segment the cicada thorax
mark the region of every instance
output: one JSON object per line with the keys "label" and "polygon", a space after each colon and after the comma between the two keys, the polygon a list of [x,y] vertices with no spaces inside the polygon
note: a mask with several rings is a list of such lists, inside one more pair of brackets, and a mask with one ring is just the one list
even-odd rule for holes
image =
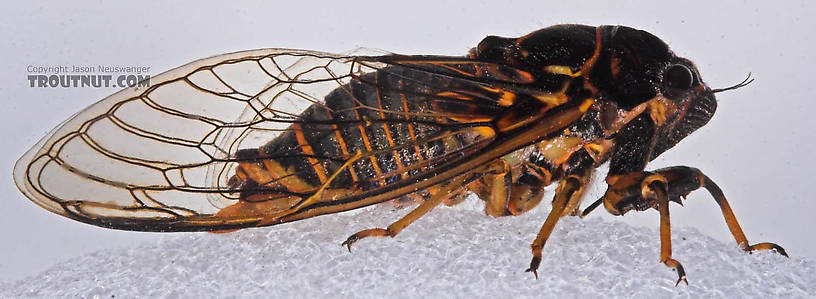
{"label": "cicada thorax", "polygon": [[[533,79],[526,91],[514,94],[514,103],[495,119],[494,126],[507,137],[525,130],[526,126],[543,126],[539,120],[560,110],[576,107],[584,114],[568,123],[559,124],[560,129],[552,133],[531,138],[530,145],[502,157],[495,163],[499,169],[505,168],[504,172],[487,174],[468,185],[468,189],[487,202],[486,213],[494,216],[517,215],[531,209],[541,201],[544,187],[569,176],[574,169],[591,167],[605,162],[613,145],[611,141],[605,140],[601,122],[603,102],[599,100],[599,90],[592,83],[591,72],[601,54],[602,31],[594,27],[578,25],[552,26],[518,38],[487,37],[469,53],[472,58],[499,62],[528,72]],[[482,70],[485,76],[497,76],[493,70]],[[578,201],[569,203],[577,208]]]}
{"label": "cicada thorax", "polygon": [[[498,130],[509,134],[528,125],[539,125],[536,117],[575,105],[584,105],[582,117],[563,126],[563,130],[534,140],[535,144],[526,148],[522,154],[509,155],[502,158],[512,171],[512,183],[530,185],[519,190],[535,189],[561,180],[582,169],[592,169],[612,158],[614,166],[613,172],[624,172],[643,168],[645,164],[692,131],[705,123],[713,111],[709,100],[686,101],[662,96],[662,88],[654,83],[660,82],[664,70],[674,57],[665,44],[644,31],[618,26],[595,27],[576,25],[552,26],[518,38],[504,38],[492,36],[484,39],[470,54],[472,58],[498,61],[528,71],[535,80],[534,85],[545,93],[517,95],[517,101],[494,122]],[[656,144],[642,146],[639,141],[652,136],[658,136]],[[566,211],[571,212],[579,203],[571,200]],[[507,202],[507,213],[512,214],[512,202]],[[482,191],[480,197],[492,197],[488,192]],[[537,100],[524,103],[524,97]],[[491,190],[483,186],[475,189]]]}

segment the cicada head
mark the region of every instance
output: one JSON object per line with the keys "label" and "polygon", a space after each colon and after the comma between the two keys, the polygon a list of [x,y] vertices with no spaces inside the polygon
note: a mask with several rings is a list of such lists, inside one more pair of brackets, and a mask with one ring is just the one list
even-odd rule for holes
{"label": "cicada head", "polygon": [[660,96],[667,99],[667,121],[658,128],[657,142],[652,151],[652,159],[675,145],[684,138],[707,123],[713,116],[718,106],[713,92],[700,78],[698,71],[691,61],[682,58],[674,57],[671,63],[665,67],[661,77]]}
{"label": "cicada head", "polygon": [[601,45],[597,59],[592,69],[591,82],[599,91],[600,96],[620,109],[628,111],[640,108],[649,113],[655,125],[657,141],[652,151],[651,159],[677,144],[680,140],[707,123],[712,117],[717,105],[713,92],[703,81],[695,65],[687,59],[675,55],[661,39],[645,31],[622,26],[603,26],[600,31],[599,37]]}

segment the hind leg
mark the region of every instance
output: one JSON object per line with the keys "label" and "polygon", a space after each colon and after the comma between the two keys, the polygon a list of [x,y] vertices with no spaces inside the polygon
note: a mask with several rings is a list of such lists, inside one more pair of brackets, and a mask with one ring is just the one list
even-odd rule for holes
{"label": "hind leg", "polygon": [[386,228],[377,228],[367,229],[356,233],[348,237],[341,245],[346,246],[350,252],[352,245],[363,238],[372,237],[394,237],[400,233],[404,228],[408,226],[447,199],[451,197],[459,194],[458,190],[463,188],[468,179],[472,175],[466,174],[458,177],[443,185],[428,199],[423,202],[416,208],[400,219],[390,225]]}

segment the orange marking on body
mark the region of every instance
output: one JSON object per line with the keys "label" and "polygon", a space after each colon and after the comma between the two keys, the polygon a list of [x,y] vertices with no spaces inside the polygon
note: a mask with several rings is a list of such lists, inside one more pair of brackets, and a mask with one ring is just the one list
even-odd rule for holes
{"label": "orange marking on body", "polygon": [[531,170],[527,173],[531,174],[536,177],[540,181],[541,181],[543,186],[548,186],[551,182],[552,176],[551,172],[547,169],[543,167],[534,164],[530,162],[525,162],[525,166]]}
{"label": "orange marking on body", "polygon": [[581,71],[575,72],[573,72],[571,68],[569,66],[557,65],[549,65],[544,67],[544,70],[549,73],[559,75],[565,75],[571,77],[578,77],[581,75]]}
{"label": "orange marking on body", "polygon": [[[341,134],[337,125],[333,125],[333,126],[338,144],[340,145],[341,151],[343,153],[344,157],[350,156],[344,139]],[[352,182],[356,183],[359,180],[356,172],[352,165],[349,165],[348,167],[351,175]]]}
{"label": "orange marking on body", "polygon": [[[349,157],[350,155],[346,144],[337,124],[332,124],[332,129],[334,130],[337,142],[340,147],[342,153],[344,157]],[[351,178],[354,183],[358,182],[358,177],[356,172],[353,167],[353,165],[349,165],[349,171]],[[328,108],[325,109],[329,110],[326,112],[329,119],[334,120],[333,116]]]}
{"label": "orange marking on body", "polygon": [[[410,122],[407,122],[408,129],[409,133],[409,137],[410,137],[414,145],[415,153],[417,157],[419,162],[424,161],[419,147],[416,143],[416,137],[413,126]],[[407,104],[407,99],[404,93],[399,93],[403,104],[403,108],[405,113],[406,120],[410,120],[409,115],[409,110]]]}
{"label": "orange marking on body", "polygon": [[494,88],[486,86],[481,86],[481,88],[485,90],[499,95],[499,99],[497,100],[497,104],[507,107],[512,105],[515,101],[517,97],[515,93],[498,88]]}
{"label": "orange marking on body", "polygon": [[344,169],[351,164],[356,161],[362,156],[362,152],[357,152],[354,156],[349,159],[336,171],[329,177],[327,181],[320,186],[312,195],[302,200],[298,200],[296,204],[282,211],[264,215],[263,219],[258,224],[259,226],[263,226],[275,223],[283,217],[290,215],[316,203],[333,200],[344,195],[348,195],[350,193],[344,189],[337,190],[339,189],[326,190],[331,183],[339,174]]}
{"label": "orange marking on body", "polygon": [[261,183],[270,181],[275,179],[264,169],[259,165],[255,163],[241,163],[241,166],[250,179],[254,180],[253,181]]}
{"label": "orange marking on body", "polygon": [[579,106],[579,111],[583,112],[587,112],[591,106],[595,103],[595,100],[591,98],[587,98],[589,99],[585,99],[583,103]]}
{"label": "orange marking on body", "polygon": [[454,92],[446,91],[444,92],[440,92],[436,94],[436,96],[443,97],[451,98],[468,101],[473,100],[473,98],[469,96]]}
{"label": "orange marking on body", "polygon": [[488,122],[494,119],[491,117],[487,117],[475,115],[449,115],[448,118],[455,121],[462,123],[467,123]]}
{"label": "orange marking on body", "polygon": [[[262,185],[278,184],[293,192],[302,193],[313,191],[315,187],[305,182],[300,178],[295,175],[294,167],[290,167],[289,169],[285,169],[280,163],[270,158],[263,161],[263,165],[267,169],[263,170],[263,177],[259,180],[255,181]],[[259,170],[260,170],[260,166],[256,166]]]}
{"label": "orange marking on body", "polygon": [[313,157],[315,155],[313,150],[311,146],[306,139],[304,135],[301,127],[299,123],[295,123],[290,127],[294,130],[296,137],[297,141],[300,147],[302,152],[306,155],[311,156],[306,159],[310,162],[309,163],[313,168],[322,184],[327,180],[326,171],[323,166],[317,158]]}
{"label": "orange marking on body", "polygon": [[[365,129],[362,123],[358,123],[358,128],[360,132],[362,140],[367,151],[372,152],[373,151]],[[373,168],[377,177],[379,177],[382,185],[385,185],[384,180],[381,176],[382,173],[377,163],[376,157],[372,154],[369,158],[371,162]],[[355,117],[359,120],[363,121],[368,124],[370,122],[362,117],[361,116],[358,109],[354,109]],[[356,99],[353,94],[350,93],[350,96],[355,99],[358,104],[362,106],[364,104]]]}
{"label": "orange marking on body", "polygon": [[479,87],[489,92],[496,93],[498,93],[502,91],[500,88],[496,88],[488,86],[481,86]]}
{"label": "orange marking on body", "polygon": [[493,128],[484,126],[482,127],[476,127],[474,130],[475,133],[482,136],[486,138],[491,138],[495,136],[495,131]]}
{"label": "orange marking on body", "polygon": [[[299,197],[289,196],[287,197],[280,197],[273,200],[255,199],[251,201],[246,201],[242,200],[232,205],[225,207],[218,211],[215,215],[218,218],[222,218],[262,216],[279,212],[288,209],[298,203],[301,199]],[[234,230],[226,230],[224,231],[217,231],[220,232],[229,232]],[[259,194],[255,197],[263,197],[263,194]]]}
{"label": "orange marking on body", "polygon": [[661,126],[665,122],[667,118],[666,111],[667,110],[666,106],[665,101],[661,101],[659,97],[658,99],[649,102],[649,110],[650,116],[656,125]]}
{"label": "orange marking on body", "polygon": [[[386,136],[385,136],[388,142],[390,147],[394,147],[395,145],[392,136],[388,127],[387,123],[384,122],[382,125]],[[380,109],[380,113],[381,119],[386,119],[381,99],[380,89],[378,87],[376,90],[377,94],[377,98],[378,106]],[[393,156],[397,165],[397,170],[405,168],[396,150],[393,150],[392,153]],[[407,174],[406,172],[402,172],[401,175],[402,179],[406,178]]]}
{"label": "orange marking on body", "polygon": [[565,103],[570,99],[563,93],[559,92],[554,94],[547,94],[533,95],[533,97],[542,102],[548,105],[548,107],[554,107]]}
{"label": "orange marking on body", "polygon": [[510,106],[514,103],[516,98],[516,94],[512,92],[506,91],[502,91],[498,104],[502,106]]}
{"label": "orange marking on body", "polygon": [[272,158],[265,158],[261,151],[259,157],[264,158],[261,162],[241,162],[240,165],[241,172],[236,171],[237,175],[241,173],[245,174],[248,178],[262,185],[278,184],[293,192],[306,192],[315,188],[304,182],[293,174],[295,169],[286,169]]}
{"label": "orange marking on body", "polygon": [[611,146],[611,142],[606,140],[606,144],[594,143],[589,143],[583,146],[584,148],[590,156],[594,161],[599,162],[606,153]]}
{"label": "orange marking on body", "polygon": [[592,56],[583,64],[579,73],[587,80],[584,82],[590,82],[589,74],[591,69],[594,65],[600,55],[602,46],[601,44],[602,38],[602,26],[598,26],[596,30],[596,42],[595,49]]}
{"label": "orange marking on body", "polygon": [[519,83],[532,83],[536,81],[536,79],[534,75],[528,72],[517,72],[517,73],[522,79],[523,80]]}
{"label": "orange marking on body", "polygon": [[[376,157],[372,154],[369,158],[370,162],[371,160],[372,167],[376,175],[380,180],[381,185],[385,186],[385,182],[382,176],[382,172],[378,165]],[[373,149],[371,146],[370,141],[363,126],[358,124],[359,129],[361,133],[362,140],[367,151],[372,153]]]}
{"label": "orange marking on body", "polygon": [[553,160],[553,164],[558,165],[560,165],[566,162],[572,155],[574,153],[580,149],[583,148],[583,144],[578,144],[566,150],[566,152],[561,157],[554,161]]}
{"label": "orange marking on body", "polygon": [[555,165],[559,165],[563,163],[576,151],[582,147],[585,141],[580,137],[558,136],[558,137],[540,142],[537,146],[540,154]]}

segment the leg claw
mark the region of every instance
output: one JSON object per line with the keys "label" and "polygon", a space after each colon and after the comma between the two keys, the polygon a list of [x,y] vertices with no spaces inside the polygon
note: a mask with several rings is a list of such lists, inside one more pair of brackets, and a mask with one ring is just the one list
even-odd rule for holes
{"label": "leg claw", "polygon": [[531,269],[533,268],[529,268],[524,271],[526,272],[531,272],[534,274],[536,281],[538,278],[537,270]]}
{"label": "leg claw", "polygon": [[675,285],[676,287],[678,286],[680,282],[684,282],[687,286],[689,285],[687,280],[686,279],[685,275],[681,276],[680,276]]}
{"label": "leg claw", "polygon": [[785,249],[778,245],[774,243],[764,242],[766,243],[760,243],[749,246],[745,249],[746,251],[751,252],[761,250],[773,250],[777,253],[782,255],[786,257],[789,257]]}
{"label": "leg claw", "polygon": [[352,244],[353,244],[359,240],[359,238],[356,233],[347,238],[347,240],[342,243],[341,242],[341,246],[346,246],[349,252],[351,252],[351,248]]}
{"label": "leg claw", "polygon": [[346,246],[350,253],[351,249],[351,246],[355,243],[361,239],[368,237],[378,237],[393,236],[390,230],[378,228],[369,229],[358,232],[354,234],[347,238],[347,240],[342,243],[341,246]]}
{"label": "leg claw", "polygon": [[541,260],[541,258],[535,255],[534,255],[529,268],[524,271],[527,272],[532,272],[537,280],[538,278],[537,270],[539,267]]}
{"label": "leg claw", "polygon": [[684,282],[687,286],[689,284],[688,283],[684,269],[682,265],[680,262],[671,258],[669,258],[663,262],[666,266],[672,268],[676,270],[679,276],[677,281],[676,282],[675,286],[678,286],[680,282]]}

